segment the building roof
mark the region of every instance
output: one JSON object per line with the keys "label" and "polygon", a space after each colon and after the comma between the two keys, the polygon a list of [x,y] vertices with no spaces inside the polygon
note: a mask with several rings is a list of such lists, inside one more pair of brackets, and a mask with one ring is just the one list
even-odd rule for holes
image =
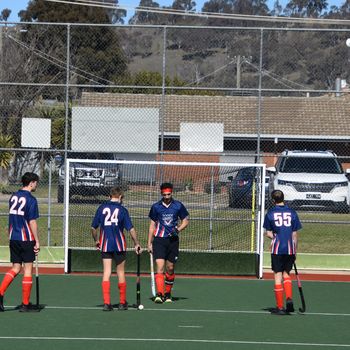
{"label": "building roof", "polygon": [[[235,96],[205,96],[183,95],[165,95],[164,109],[162,110],[162,96],[154,94],[99,93],[83,92],[79,106],[139,108],[160,108],[160,114],[164,114],[164,133],[170,135],[178,135],[180,131],[180,123],[184,122],[189,123],[223,123],[225,137],[256,137],[258,130],[258,124],[257,119],[259,106],[257,97]],[[282,138],[321,139],[345,139],[350,138],[350,99],[346,97],[324,96],[320,97],[262,97],[261,109],[260,134],[266,138],[274,137]]]}

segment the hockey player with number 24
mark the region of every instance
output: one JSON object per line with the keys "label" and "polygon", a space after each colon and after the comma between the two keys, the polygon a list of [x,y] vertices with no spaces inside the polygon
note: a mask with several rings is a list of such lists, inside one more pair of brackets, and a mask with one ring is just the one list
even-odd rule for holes
{"label": "hockey player with number 24", "polygon": [[[129,309],[126,299],[126,283],[125,272],[126,248],[126,240],[123,232],[125,228],[130,234],[134,244],[136,254],[141,254],[141,248],[137,238],[137,234],[130,218],[128,210],[122,205],[123,193],[122,188],[116,187],[111,189],[110,200],[100,205],[96,212],[92,225],[92,235],[95,242],[96,248],[100,250],[103,263],[103,269],[102,290],[104,306],[102,311],[112,311],[110,288],[110,279],[112,271],[112,261],[114,260],[116,264],[116,270],[118,278],[119,300],[118,310],[120,311]],[[100,226],[100,234],[98,240],[97,230]]]}

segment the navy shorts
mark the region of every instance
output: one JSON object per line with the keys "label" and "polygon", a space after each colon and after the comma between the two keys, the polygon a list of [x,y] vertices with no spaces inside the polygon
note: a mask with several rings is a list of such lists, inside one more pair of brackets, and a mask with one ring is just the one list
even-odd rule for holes
{"label": "navy shorts", "polygon": [[292,269],[293,265],[295,261],[295,255],[281,255],[271,254],[271,266],[272,270],[276,273],[278,272],[282,272],[286,271],[289,274]]}
{"label": "navy shorts", "polygon": [[153,247],[152,245],[154,259],[163,259],[169,261],[173,263],[176,263],[179,253],[179,239],[176,235],[176,237],[166,238],[159,237],[155,237],[153,241]]}
{"label": "navy shorts", "polygon": [[10,240],[10,259],[11,263],[25,263],[34,262],[35,260],[35,255],[34,251],[35,241],[28,241]]}
{"label": "navy shorts", "polygon": [[126,252],[124,251],[122,252],[101,252],[101,255],[102,259],[113,259],[116,263],[116,265],[120,265],[119,264],[126,260]]}

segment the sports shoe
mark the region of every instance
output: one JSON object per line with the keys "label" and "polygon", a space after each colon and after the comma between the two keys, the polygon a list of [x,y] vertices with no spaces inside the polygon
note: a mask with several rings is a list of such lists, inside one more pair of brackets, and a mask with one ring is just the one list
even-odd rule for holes
{"label": "sports shoe", "polygon": [[5,311],[3,303],[3,300],[4,296],[2,295],[0,295],[0,312],[4,312]]}
{"label": "sports shoe", "polygon": [[284,315],[288,315],[287,311],[284,309],[274,308],[276,309],[272,309],[271,312],[271,314],[276,315],[280,315],[280,316]]}
{"label": "sports shoe", "polygon": [[171,295],[171,293],[165,293],[164,300],[165,303],[172,303],[173,301]]}
{"label": "sports shoe", "polygon": [[154,302],[159,304],[163,303],[163,295],[161,293],[157,293],[156,298],[155,296]]}
{"label": "sports shoe", "polygon": [[103,309],[103,311],[113,311],[113,306],[110,304],[104,304]]}
{"label": "sports shoe", "polygon": [[293,300],[291,298],[287,298],[286,303],[286,310],[288,313],[296,311],[294,309]]}
{"label": "sports shoe", "polygon": [[118,310],[121,311],[129,310],[128,309],[128,304],[126,301],[123,305],[121,302],[118,306]]}
{"label": "sports shoe", "polygon": [[19,312],[38,312],[41,310],[35,306],[34,307],[31,303],[27,304],[28,305],[22,303],[22,304],[19,308]]}

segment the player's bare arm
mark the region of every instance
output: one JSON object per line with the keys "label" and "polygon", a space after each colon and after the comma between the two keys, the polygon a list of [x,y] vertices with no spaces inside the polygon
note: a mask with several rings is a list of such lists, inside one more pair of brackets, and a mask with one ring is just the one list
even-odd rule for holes
{"label": "player's bare arm", "polygon": [[99,249],[100,248],[100,244],[98,238],[97,231],[98,230],[92,227],[91,229],[91,233],[95,243],[96,249]]}
{"label": "player's bare arm", "polygon": [[265,236],[271,239],[275,238],[274,237],[274,233],[272,231],[268,231],[268,229],[265,234],[267,235]]}
{"label": "player's bare arm", "polygon": [[40,250],[40,244],[38,234],[38,228],[37,221],[35,220],[31,220],[30,222],[29,220],[29,225],[32,233],[33,233],[35,239],[35,243],[34,250],[35,254],[38,254]]}
{"label": "player's bare arm", "polygon": [[180,232],[182,231],[187,227],[189,223],[189,219],[187,218],[186,218],[182,220],[180,225],[178,226],[177,227],[177,231]]}
{"label": "player's bare arm", "polygon": [[141,254],[142,250],[137,237],[137,233],[135,229],[136,228],[131,228],[130,233],[131,236],[134,243],[135,250],[137,254]]}

